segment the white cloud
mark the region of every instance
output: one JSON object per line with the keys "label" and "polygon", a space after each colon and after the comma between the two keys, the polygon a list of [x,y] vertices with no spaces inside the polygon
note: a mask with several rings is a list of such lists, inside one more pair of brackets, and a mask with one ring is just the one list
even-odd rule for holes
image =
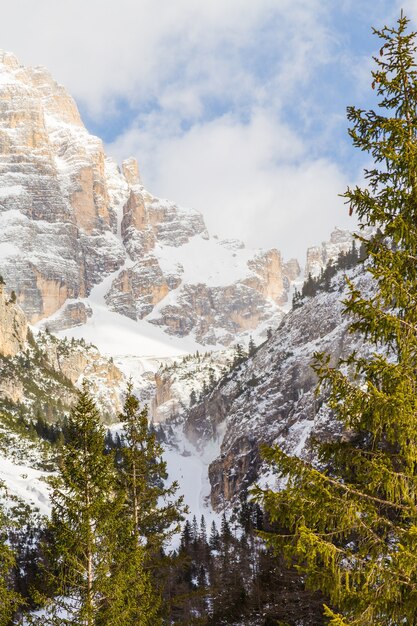
{"label": "white cloud", "polygon": [[[10,49],[27,64],[45,64],[78,100],[84,101],[96,114],[102,114],[113,98],[123,97],[138,103],[154,98],[166,103],[176,86],[193,85],[193,99],[220,92],[239,97],[254,87],[252,74],[241,59],[245,49],[255,55],[256,48],[268,49],[272,55],[281,48],[282,58],[269,58],[276,68],[281,81],[293,81],[307,70],[323,49],[318,43],[323,37],[322,18],[329,1],[277,0],[211,0],[205,3],[188,0],[120,0],[116,3],[109,0],[72,0],[68,3],[61,0],[14,0],[2,7],[3,31],[1,45]],[[193,107],[198,113],[198,103],[194,102]]]}
{"label": "white cloud", "polygon": [[128,154],[142,155],[140,164],[148,188],[185,206],[194,206],[204,213],[210,232],[225,237],[240,237],[249,245],[259,247],[279,247],[287,257],[296,255],[303,261],[306,247],[318,243],[328,235],[335,225],[353,226],[353,222],[347,218],[347,211],[338,195],[345,190],[347,180],[336,166],[323,159],[313,160],[308,156],[304,143],[293,132],[263,111],[256,111],[248,123],[237,122],[230,116],[195,126],[181,136],[163,138],[164,132],[156,140],[157,130],[153,127],[144,130],[132,130],[108,148],[119,160]]}

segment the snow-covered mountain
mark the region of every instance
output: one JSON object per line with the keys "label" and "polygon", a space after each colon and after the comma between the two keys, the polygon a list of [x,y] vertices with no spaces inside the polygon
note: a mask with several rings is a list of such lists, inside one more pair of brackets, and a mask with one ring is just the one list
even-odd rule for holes
{"label": "snow-covered mountain", "polygon": [[23,67],[12,54],[0,52],[0,271],[31,323],[39,323],[55,331],[82,325],[84,337],[94,339],[102,337],[121,325],[120,314],[127,319],[124,337],[130,354],[164,354],[157,344],[163,344],[169,352],[187,352],[198,345],[227,346],[241,333],[264,333],[269,326],[277,327],[287,303],[291,282],[297,279],[300,270],[296,260],[284,263],[278,250],[248,250],[238,241],[220,241],[208,234],[202,215],[192,209],[183,209],[171,202],[154,197],[142,186],[136,161],[128,158],[120,168],[105,154],[101,140],[89,134],[82,122],[74,101],[44,68]]}
{"label": "snow-covered mountain", "polygon": [[[126,378],[131,375],[142,401],[149,404],[152,419],[164,429],[171,478],[178,479],[193,512],[202,511],[208,495],[215,509],[259,478],[269,480],[259,454],[259,442],[278,442],[295,454],[308,454],[308,434],[333,428],[325,407],[316,412],[314,396],[315,378],[310,366],[313,351],[325,349],[338,356],[350,341],[341,314],[342,276],[334,277],[334,291],[319,294],[288,314],[290,294],[300,279],[300,266],[294,259],[284,263],[278,250],[253,251],[234,240],[221,241],[209,235],[200,213],[154,197],[143,187],[135,159],[127,159],[120,169],[104,152],[102,141],[86,132],[73,99],[41,68],[24,68],[12,54],[0,53],[0,272],[8,288],[0,287],[0,403],[20,404],[30,413],[46,406],[48,398],[68,409],[75,396],[75,387],[86,374],[101,407],[110,421],[117,415]],[[306,274],[318,275],[328,262],[351,247],[352,234],[336,229],[329,240],[307,252]],[[268,329],[279,327],[248,359],[242,359],[229,344],[254,337],[257,343],[265,339]],[[28,341],[27,324],[31,324],[36,336]],[[33,380],[41,381],[34,390]]]}

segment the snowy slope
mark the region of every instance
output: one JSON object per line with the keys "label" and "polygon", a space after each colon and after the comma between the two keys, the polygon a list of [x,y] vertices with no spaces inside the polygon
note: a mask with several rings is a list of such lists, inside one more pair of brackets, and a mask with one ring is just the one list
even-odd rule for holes
{"label": "snowy slope", "polygon": [[[336,435],[339,429],[325,403],[317,406],[315,393],[317,380],[311,366],[315,351],[330,353],[334,360],[356,348],[364,355],[368,349],[361,339],[347,333],[348,321],[343,315],[341,300],[347,296],[346,283],[342,272],[333,279],[331,292],[321,292],[287,315],[278,329],[256,350],[255,354],[222,378],[216,386],[201,401],[189,408],[185,415],[184,431],[189,440],[202,449],[220,429],[224,432],[218,457],[211,463],[208,470],[211,487],[211,497],[214,507],[219,511],[225,501],[234,502],[239,493],[258,480],[263,484],[274,485],[275,478],[268,467],[263,464],[259,448],[260,443],[277,444],[290,454],[310,458],[309,438],[313,433],[315,437],[330,437]],[[365,293],[371,289],[370,280],[360,269],[349,271],[350,276]]]}

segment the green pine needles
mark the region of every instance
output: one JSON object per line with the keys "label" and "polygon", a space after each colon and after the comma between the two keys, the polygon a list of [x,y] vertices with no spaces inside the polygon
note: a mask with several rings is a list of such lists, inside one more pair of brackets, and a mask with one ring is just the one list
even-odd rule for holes
{"label": "green pine needles", "polygon": [[176,530],[183,511],[182,498],[171,500],[177,489],[176,483],[167,488],[163,482],[167,477],[165,463],[161,460],[162,448],[149,428],[146,410],[139,410],[139,404],[129,385],[123,413],[120,417],[125,427],[125,440],[116,454],[106,449],[106,432],[86,383],[67,423],[66,440],[62,448],[58,475],[51,480],[52,491],[51,495],[52,513],[47,530],[47,540],[44,544],[44,586],[48,596],[34,598],[45,606],[41,616],[28,618],[28,622],[34,624],[73,624],[79,626],[156,626],[162,623],[163,606],[158,567],[165,541]]}
{"label": "green pine needles", "polygon": [[372,276],[373,296],[362,293],[352,282],[344,313],[352,318],[351,331],[362,334],[371,349],[371,356],[364,358],[354,353],[333,369],[328,355],[317,354],[314,367],[331,409],[343,426],[344,436],[336,442],[314,443],[318,461],[315,465],[286,455],[277,448],[265,451],[265,456],[289,482],[281,493],[257,489],[257,494],[272,519],[288,531],[284,533],[267,535],[268,542],[296,562],[310,587],[321,590],[330,598],[324,612],[332,626],[350,625],[354,626],[417,624],[417,203],[417,99],[416,34],[408,31],[408,21],[402,14],[395,27],[373,32],[383,41],[372,77],[379,104],[376,111],[348,107],[348,118],[352,125],[349,132],[355,146],[373,157],[374,166],[365,172],[368,187],[348,189],[344,195],[363,227],[373,227],[375,233],[370,237],[359,236],[367,251],[366,271]]}
{"label": "green pine needles", "polygon": [[[9,530],[6,516],[0,503],[0,626],[8,626],[17,608],[23,604],[23,598],[15,591],[13,583],[13,569],[16,565],[16,561],[14,553],[8,544],[8,540]],[[0,480],[0,496],[3,496],[4,485]]]}
{"label": "green pine needles", "polygon": [[47,567],[45,577],[52,597],[45,615],[40,619],[41,623],[59,623],[59,616],[66,617],[62,623],[92,626],[98,622],[98,617],[106,610],[106,602],[111,586],[111,577],[118,532],[117,521],[122,505],[122,498],[115,492],[116,474],[112,456],[105,454],[105,430],[101,422],[100,415],[85,383],[78,401],[68,420],[66,441],[62,448],[58,475],[51,480],[51,519],[46,530],[50,541],[45,547]]}

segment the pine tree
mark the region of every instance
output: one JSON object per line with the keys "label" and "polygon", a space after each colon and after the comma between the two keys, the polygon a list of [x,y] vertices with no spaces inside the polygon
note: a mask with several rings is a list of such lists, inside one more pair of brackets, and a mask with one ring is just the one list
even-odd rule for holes
{"label": "pine tree", "polygon": [[193,388],[190,394],[190,407],[194,406],[195,405],[197,401],[197,397],[196,392]]}
{"label": "pine tree", "polygon": [[189,520],[186,520],[182,531],[180,544],[181,550],[188,551],[192,541],[192,529]]}
{"label": "pine tree", "polygon": [[[121,567],[119,579],[124,581],[124,587],[128,595],[131,612],[124,624],[157,626],[161,621],[161,591],[159,587],[156,563],[160,561],[160,555],[166,542],[179,530],[179,524],[186,509],[183,504],[183,497],[175,498],[178,487],[176,482],[166,487],[167,474],[166,463],[162,458],[163,448],[157,440],[155,431],[149,428],[147,408],[140,409],[139,401],[132,392],[132,386],[130,382],[125,400],[123,412],[119,417],[123,425],[125,444],[121,449],[121,461],[118,469],[120,486],[126,496],[123,516],[125,529],[128,531],[126,556],[129,567]],[[135,581],[141,584],[139,588]]]}
{"label": "pine tree", "polygon": [[256,490],[272,520],[289,530],[284,536],[271,534],[267,537],[273,546],[296,560],[309,585],[326,593],[335,609],[325,608],[326,615],[334,626],[351,624],[355,626],[417,624],[417,245],[417,100],[416,33],[408,33],[406,19],[402,14],[395,27],[374,31],[383,42],[373,75],[380,106],[377,112],[348,107],[353,144],[373,157],[374,167],[366,172],[367,188],[348,189],[345,197],[359,217],[362,227],[372,227],[375,234],[371,238],[359,237],[369,256],[365,266],[373,284],[372,295],[361,293],[356,284],[350,284],[350,294],[345,303],[345,313],[352,317],[351,331],[363,335],[373,353],[365,358],[353,353],[332,369],[329,355],[317,355],[315,368],[331,409],[343,426],[344,434],[338,441],[316,444],[318,463],[314,465],[286,455],[277,448],[266,452],[266,457],[277,465],[280,473],[288,477],[287,487],[280,493]]}
{"label": "pine tree", "polygon": [[66,441],[61,451],[58,475],[51,480],[52,491],[51,496],[52,513],[48,528],[51,543],[46,549],[46,557],[50,565],[46,578],[53,594],[47,615],[39,621],[43,624],[56,623],[56,616],[62,608],[70,612],[65,623],[89,626],[99,623],[99,616],[106,604],[109,588],[120,503],[115,494],[115,474],[112,456],[105,454],[105,430],[100,421],[100,415],[88,391],[88,387],[85,383],[77,403],[66,424]]}
{"label": "pine tree", "polygon": [[[7,626],[11,623],[11,619],[18,607],[22,604],[23,600],[18,593],[16,593],[13,587],[13,579],[12,575],[16,562],[15,556],[12,550],[8,544],[8,530],[5,515],[0,505],[0,626]],[[0,481],[0,495],[5,486]]]}
{"label": "pine tree", "polygon": [[210,537],[209,542],[210,550],[213,551],[218,551],[220,547],[220,536],[218,531],[214,520],[213,519],[211,526]]}
{"label": "pine tree", "polygon": [[196,515],[193,515],[191,528],[191,532],[192,542],[194,546],[196,546],[198,541],[199,535],[198,523],[197,520]]}
{"label": "pine tree", "polygon": [[204,515],[201,516],[200,525],[200,529],[199,538],[202,543],[205,547],[207,543],[207,531],[205,519]]}
{"label": "pine tree", "polygon": [[238,343],[235,347],[235,354],[233,362],[233,366],[237,366],[243,362],[246,356],[244,351],[242,345]]}

